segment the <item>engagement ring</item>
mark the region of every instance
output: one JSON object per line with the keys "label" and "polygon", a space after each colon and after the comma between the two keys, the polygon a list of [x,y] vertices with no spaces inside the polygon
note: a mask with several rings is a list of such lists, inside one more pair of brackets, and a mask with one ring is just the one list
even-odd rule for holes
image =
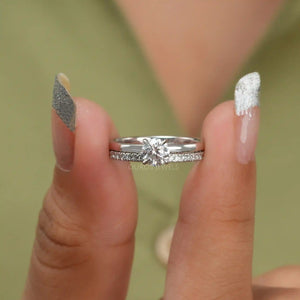
{"label": "engagement ring", "polygon": [[125,137],[113,139],[110,143],[110,158],[118,160],[137,162],[141,162],[153,166],[159,166],[170,163],[185,162],[199,161],[203,159],[204,152],[201,144],[199,138],[170,136],[144,136],[140,137]]}

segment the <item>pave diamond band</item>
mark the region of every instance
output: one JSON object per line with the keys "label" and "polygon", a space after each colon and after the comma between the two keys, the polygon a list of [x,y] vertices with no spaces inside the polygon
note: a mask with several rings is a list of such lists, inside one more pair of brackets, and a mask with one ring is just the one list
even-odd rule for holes
{"label": "pave diamond band", "polygon": [[[173,162],[186,162],[199,161],[203,159],[203,156],[204,152],[202,151],[196,151],[198,152],[184,153],[173,153],[169,155],[169,158],[168,163]],[[111,150],[110,153],[110,158],[118,160],[136,162],[143,162],[143,155],[139,153],[115,151]]]}
{"label": "pave diamond band", "polygon": [[150,136],[148,137],[127,137],[114,139],[110,144],[110,158],[118,160],[134,162],[140,162],[154,166],[159,166],[170,163],[179,162],[189,162],[202,160],[204,152],[201,148],[200,140],[196,138],[169,136]]}

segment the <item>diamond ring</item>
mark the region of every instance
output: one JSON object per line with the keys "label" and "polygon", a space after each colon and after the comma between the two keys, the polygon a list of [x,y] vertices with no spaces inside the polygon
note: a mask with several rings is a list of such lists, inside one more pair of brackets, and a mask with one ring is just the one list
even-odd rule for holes
{"label": "diamond ring", "polygon": [[110,143],[110,158],[118,160],[137,162],[141,162],[153,166],[159,166],[170,163],[179,162],[189,162],[202,160],[204,153],[200,140],[198,138],[170,136],[144,136],[140,137],[125,137],[113,139]]}

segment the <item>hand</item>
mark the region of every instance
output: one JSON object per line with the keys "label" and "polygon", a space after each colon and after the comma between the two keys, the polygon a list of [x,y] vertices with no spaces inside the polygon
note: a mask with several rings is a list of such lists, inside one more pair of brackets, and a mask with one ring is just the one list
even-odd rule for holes
{"label": "hand", "polygon": [[[85,99],[72,99],[68,92],[68,80],[60,73],[55,84],[52,116],[54,149],[57,159],[53,181],[46,194],[40,214],[28,277],[23,300],[72,299],[88,299],[118,300],[125,299],[129,280],[134,248],[134,235],[137,219],[137,196],[132,175],[127,163],[108,159],[108,140],[118,135],[108,115],[97,105]],[[168,266],[164,300],[198,299],[213,300],[219,299],[234,300],[259,300],[300,299],[300,269],[296,267],[284,268],[258,278],[253,287],[251,274],[253,239],[255,191],[255,163],[253,159],[258,121],[258,107],[253,108],[254,117],[249,121],[248,116],[235,116],[233,100],[217,106],[206,118],[203,127],[202,135],[205,149],[205,157],[203,161],[196,164],[190,174],[183,191],[178,221],[176,227]],[[247,133],[242,145],[240,138],[246,128]],[[74,128],[75,106],[76,108],[76,125]]]}

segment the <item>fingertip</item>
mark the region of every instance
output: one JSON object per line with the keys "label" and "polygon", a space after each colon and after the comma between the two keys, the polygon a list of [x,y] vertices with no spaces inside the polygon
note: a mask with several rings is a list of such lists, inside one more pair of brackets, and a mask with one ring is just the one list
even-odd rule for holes
{"label": "fingertip", "polygon": [[[98,104],[83,98],[75,98],[77,109],[75,137],[75,144],[74,163],[72,171],[70,188],[73,194],[83,194],[86,201],[89,201],[91,209],[105,207],[106,215],[121,215],[128,209],[123,207],[126,206],[133,211],[127,215],[135,215],[135,204],[134,200],[129,204],[129,199],[136,199],[135,188],[132,174],[128,164],[123,162],[117,162],[111,159],[109,155],[109,144],[110,140],[113,136],[118,135],[117,131],[108,113]],[[114,194],[114,200],[109,200]],[[108,214],[108,207],[110,211]],[[122,193],[126,194],[125,197]]]}
{"label": "fingertip", "polygon": [[74,98],[77,108],[76,135],[75,145],[74,166],[74,170],[85,170],[87,172],[96,168],[98,172],[100,167],[104,170],[109,165],[109,141],[112,135],[116,134],[117,130],[114,126],[112,121],[107,112],[98,104],[84,98]]}
{"label": "fingertip", "polygon": [[[256,175],[255,161],[247,164],[241,164],[237,159],[236,151],[237,149],[237,130],[236,126],[237,120],[234,109],[234,101],[228,101],[220,104],[213,109],[207,116],[203,125],[202,134],[205,152],[203,160],[197,164],[189,175],[183,190],[183,203],[184,211],[188,211],[190,216],[194,214],[194,206],[204,205],[207,207],[211,207],[215,208],[227,206],[236,205],[240,198],[240,194],[248,193],[247,197],[254,198]],[[199,200],[199,193],[203,194],[207,192],[207,197],[212,198],[208,203],[201,201],[198,203],[190,201],[195,198]],[[242,212],[245,209],[241,208]]]}
{"label": "fingertip", "polygon": [[234,101],[229,101],[221,103],[217,106],[209,113],[204,121],[202,132],[202,136],[204,144],[205,150],[205,157],[204,162],[212,157],[216,160],[222,160],[224,156],[231,157],[233,158],[233,149],[235,140],[234,117]]}
{"label": "fingertip", "polygon": [[[76,106],[76,125],[73,133],[65,126],[57,127],[55,131],[60,139],[56,137],[54,140],[57,148],[59,148],[61,153],[67,152],[61,149],[60,145],[65,145],[70,135],[72,138],[72,157],[72,168],[69,168],[67,173],[60,163],[56,163],[54,174],[54,184],[59,186],[60,189],[73,194],[80,194],[84,191],[91,193],[100,182],[111,180],[109,181],[114,182],[108,177],[113,177],[112,173],[118,175],[116,168],[109,157],[109,141],[111,137],[118,134],[116,129],[111,119],[106,111],[98,104],[87,99],[79,97],[74,97],[73,99]],[[55,112],[53,112],[55,120],[58,119],[56,123],[63,123],[59,118],[55,116]]]}

